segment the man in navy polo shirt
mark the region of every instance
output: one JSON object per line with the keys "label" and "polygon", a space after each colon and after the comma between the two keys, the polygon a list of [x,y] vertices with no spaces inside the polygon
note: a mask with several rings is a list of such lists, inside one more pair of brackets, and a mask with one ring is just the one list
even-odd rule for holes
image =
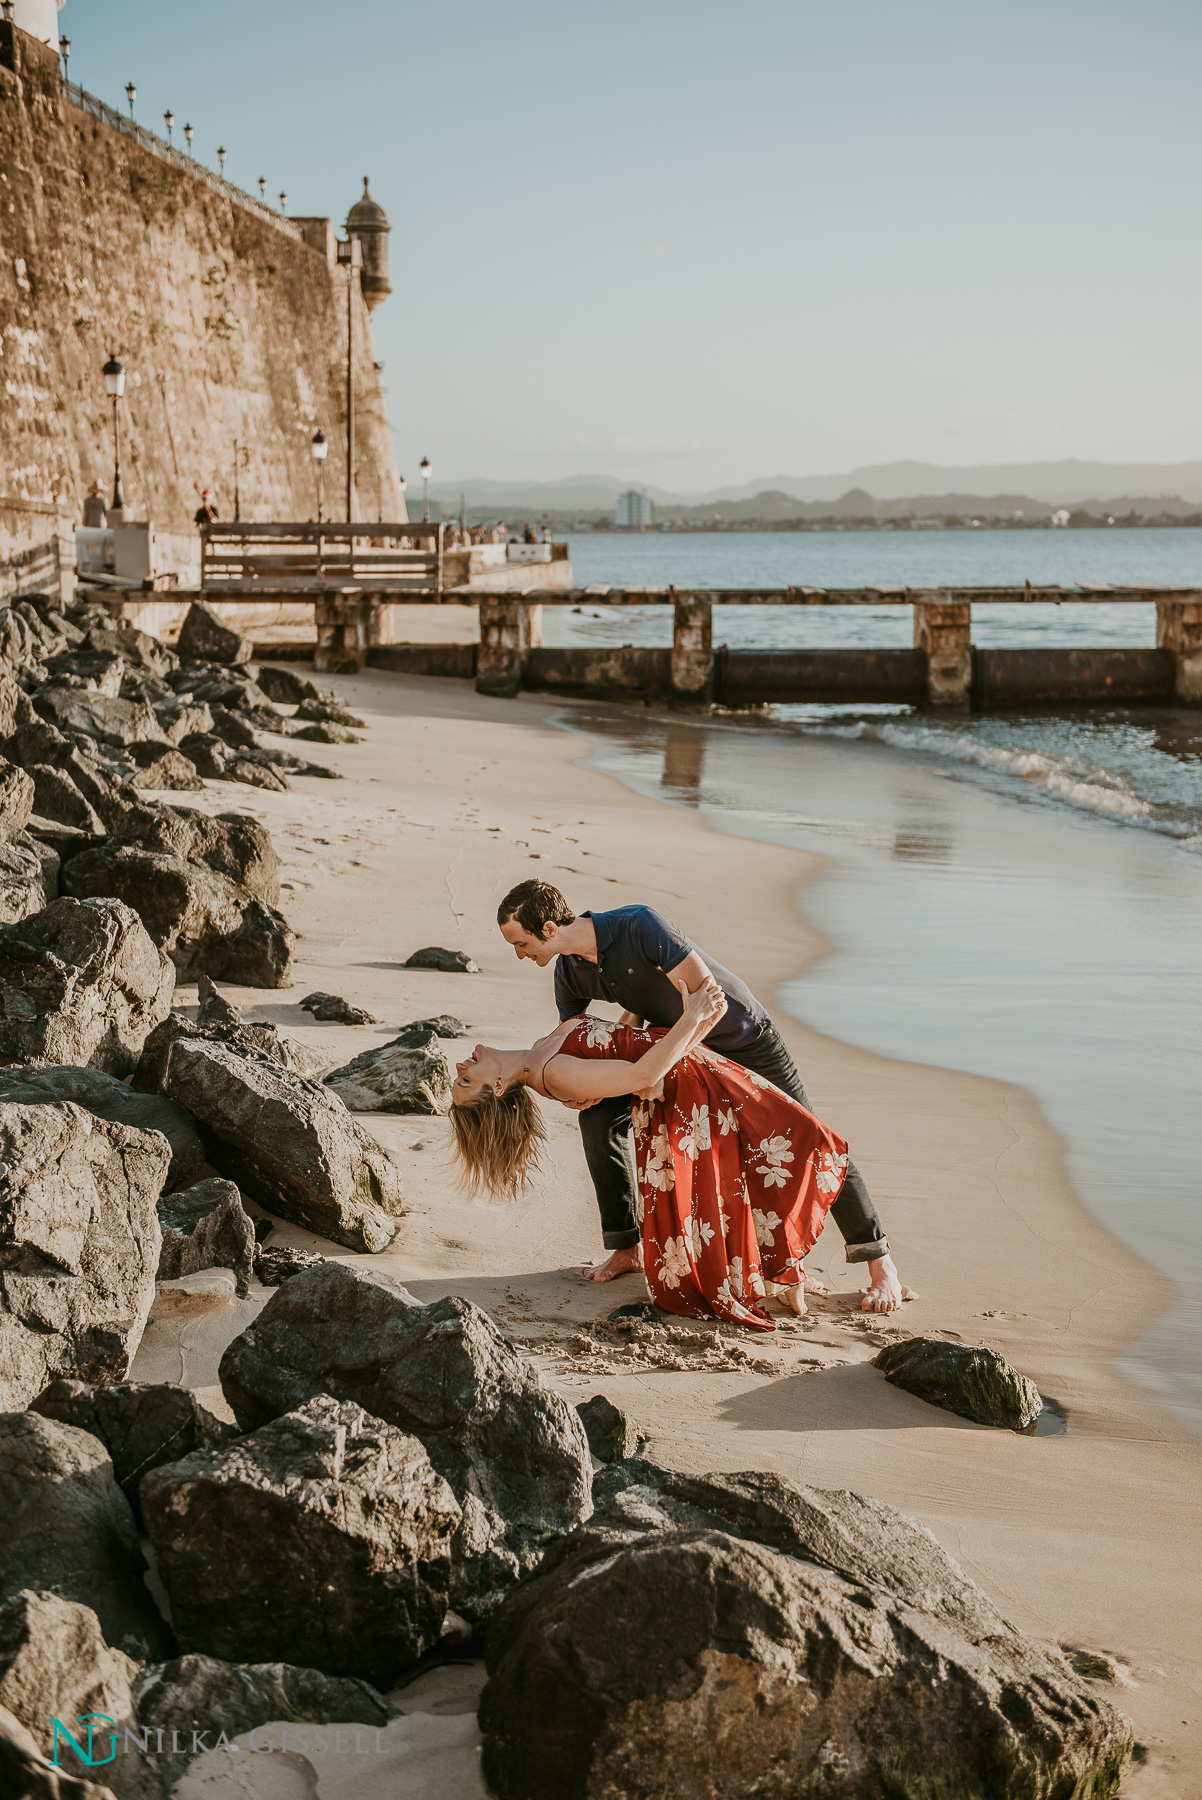
{"label": "man in navy polo shirt", "polygon": [[[560,1020],[583,1013],[595,997],[621,1006],[623,1025],[671,1027],[682,1014],[682,997],[711,975],[727,996],[727,1010],[704,1041],[708,1047],[760,1075],[809,1109],[809,1102],[793,1059],[762,1004],[739,979],[692,943],[669,918],[652,907],[635,905],[575,916],[558,889],[540,880],[528,880],[509,891],[498,910],[498,927],[520,960],[530,960],[543,968],[556,957],[555,996]],[[584,1271],[591,1280],[605,1281],[642,1266],[636,1204],[637,1184],[631,1144],[631,1096],[601,1100],[578,1113],[584,1148],[598,1203],[607,1258]],[[901,1286],[880,1221],[860,1171],[849,1161],[844,1187],[830,1214],[845,1239],[848,1262],[868,1262],[871,1283],[862,1304],[865,1310],[891,1311],[901,1304]]]}

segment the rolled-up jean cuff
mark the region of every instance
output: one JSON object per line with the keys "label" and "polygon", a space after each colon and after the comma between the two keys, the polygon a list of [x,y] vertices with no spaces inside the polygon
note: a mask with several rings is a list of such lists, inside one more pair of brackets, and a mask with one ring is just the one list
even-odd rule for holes
{"label": "rolled-up jean cuff", "polygon": [[606,1250],[612,1251],[626,1249],[636,1246],[640,1241],[641,1234],[639,1228],[631,1230],[612,1232],[603,1232],[603,1244]]}
{"label": "rolled-up jean cuff", "polygon": [[847,1263],[867,1262],[881,1259],[889,1254],[889,1240],[883,1236],[877,1240],[857,1245],[845,1244],[845,1258]]}

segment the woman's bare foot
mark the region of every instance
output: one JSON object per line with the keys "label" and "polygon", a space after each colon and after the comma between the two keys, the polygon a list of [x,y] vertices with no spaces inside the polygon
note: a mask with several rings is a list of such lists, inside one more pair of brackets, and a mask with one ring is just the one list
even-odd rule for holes
{"label": "woman's bare foot", "polygon": [[861,1303],[861,1311],[890,1312],[899,1308],[904,1296],[899,1277],[891,1258],[887,1256],[869,1263],[870,1285]]}
{"label": "woman's bare foot", "polygon": [[783,1309],[799,1317],[807,1313],[804,1283],[794,1285],[777,1287],[775,1297]]}
{"label": "woman's bare foot", "polygon": [[606,1282],[627,1273],[641,1272],[643,1267],[642,1248],[641,1243],[633,1246],[616,1250],[602,1262],[585,1266],[582,1272],[585,1279],[600,1282]]}

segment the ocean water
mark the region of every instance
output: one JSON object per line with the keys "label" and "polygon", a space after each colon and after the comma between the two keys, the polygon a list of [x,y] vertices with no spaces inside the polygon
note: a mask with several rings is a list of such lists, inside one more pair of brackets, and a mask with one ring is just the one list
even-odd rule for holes
{"label": "ocean water", "polygon": [[[1092,531],[911,531],[891,533],[581,534],[569,540],[577,585],[775,586],[896,584],[928,586],[1131,581],[1156,586],[1202,583],[1202,531],[1193,529]],[[781,727],[872,743],[948,764],[1019,801],[1088,810],[1113,822],[1164,835],[1191,852],[1202,848],[1202,710],[1180,708],[1119,708],[1064,715],[1038,710],[954,720],[911,707],[776,707],[771,716]],[[715,640],[739,647],[906,647],[913,639],[909,606],[815,608],[719,607],[714,618]],[[1001,604],[974,607],[973,640],[983,646],[1153,646],[1156,608],[1149,603]],[[667,606],[609,608],[545,609],[543,637],[546,643],[671,643],[671,615]]]}
{"label": "ocean water", "polygon": [[[1170,708],[1001,715],[955,721],[905,708],[783,708],[706,720],[631,707],[564,712],[559,722],[591,740],[590,762],[635,789],[702,811],[719,831],[819,850],[829,862],[803,903],[833,950],[780,996],[788,1010],[827,1034],[893,1057],[969,1071],[1025,1085],[1063,1135],[1076,1191],[1098,1217],[1176,1282],[1179,1299],[1123,1365],[1202,1432],[1202,1189],[1196,1145],[1202,1090],[1202,710]],[[847,559],[842,568],[784,572],[769,559],[811,550],[811,538],[752,542],[756,567],[740,565],[741,537],[575,539],[572,552],[578,578],[633,585],[893,581],[973,585],[1002,579],[1063,580],[1069,550],[1082,578],[1189,582],[1191,557],[1202,566],[1202,532],[925,534],[817,541],[812,555]],[[1143,607],[1118,608],[1109,641],[1093,605],[1081,629],[1061,616],[1042,625],[1023,607],[1022,642],[1150,642]],[[628,609],[594,618],[583,612],[556,625],[579,641],[647,641]],[[784,614],[764,643],[820,641],[782,635],[842,618],[857,632],[868,623],[857,614]],[[913,576],[888,559],[930,558]],[[997,564],[1022,553],[1023,571]],[[663,611],[646,628],[664,633]]]}

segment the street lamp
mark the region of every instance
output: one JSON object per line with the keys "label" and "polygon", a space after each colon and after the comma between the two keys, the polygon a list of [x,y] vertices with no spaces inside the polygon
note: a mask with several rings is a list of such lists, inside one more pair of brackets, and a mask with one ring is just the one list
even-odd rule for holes
{"label": "street lamp", "polygon": [[168,109],[163,116],[168,135],[169,147],[173,142],[172,134],[175,120],[173,111]]}
{"label": "street lamp", "polygon": [[194,135],[194,129],[190,123],[185,123],[184,129],[184,135],[189,151],[189,155],[193,155],[192,146]]}
{"label": "street lamp", "polygon": [[129,106],[131,122],[133,120],[134,114],[134,104],[137,92],[135,84],[131,81],[126,85],[125,92]]}
{"label": "street lamp", "polygon": [[346,519],[348,523],[354,521],[355,483],[355,399],[354,364],[354,298],[357,273],[362,267],[362,241],[349,235],[346,239],[336,239],[336,260],[339,265],[346,266],[348,275],[347,334],[347,378],[346,401],[347,424],[346,445]]}
{"label": "street lamp", "polygon": [[318,523],[324,522],[323,486],[324,464],[328,454],[329,444],[323,432],[318,430],[311,441],[311,454],[315,464],[317,480],[318,506]]}
{"label": "street lamp", "polygon": [[125,369],[115,356],[111,356],[102,371],[107,392],[113,403],[115,460],[114,485],[112,511],[124,511],[124,505],[120,467],[119,419],[118,402],[124,392],[125,380]]}
{"label": "street lamp", "polygon": [[217,152],[221,173],[223,175],[227,152],[224,146],[219,146]]}
{"label": "street lamp", "polygon": [[258,179],[258,184],[261,196],[261,197],[265,199],[266,189],[266,178],[261,176]]}
{"label": "street lamp", "polygon": [[64,83],[68,78],[68,68],[71,49],[71,40],[66,36],[61,36],[59,43],[60,53],[63,63],[63,75]]}
{"label": "street lamp", "polygon": [[286,216],[287,206],[287,201],[288,197],[286,191],[281,191],[279,195],[280,209]]}
{"label": "street lamp", "polygon": [[428,457],[423,457],[419,466],[419,470],[423,483],[423,522],[429,523],[430,519],[429,500],[429,483],[431,475],[431,465]]}

